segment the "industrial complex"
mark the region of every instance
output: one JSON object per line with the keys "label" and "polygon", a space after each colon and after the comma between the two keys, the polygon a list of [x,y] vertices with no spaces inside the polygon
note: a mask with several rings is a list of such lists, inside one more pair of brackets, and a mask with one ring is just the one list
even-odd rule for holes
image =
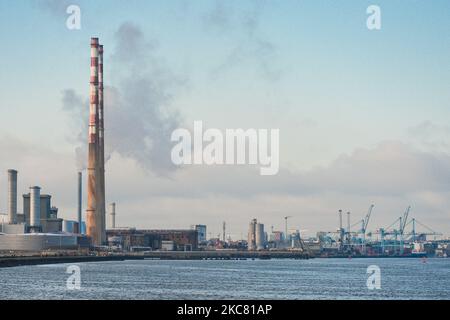
{"label": "industrial complex", "polygon": [[[255,219],[250,220],[247,240],[226,238],[226,222],[222,224],[222,234],[215,237],[207,237],[207,225],[198,224],[184,230],[159,230],[116,227],[116,203],[112,202],[108,207],[110,225],[106,227],[107,205],[106,199],[104,119],[105,110],[104,105],[103,59],[104,49],[97,38],[92,38],[90,45],[90,91],[88,153],[86,176],[87,196],[85,218],[83,222],[82,172],[77,172],[77,211],[73,221],[58,217],[58,208],[52,205],[52,196],[45,193],[45,187],[31,186],[22,195],[22,212],[18,213],[18,180],[19,172],[13,169],[8,170],[8,184],[7,211],[0,226],[0,256],[27,252],[34,253],[53,252],[90,255],[119,254],[127,253],[152,257],[169,258],[179,257],[186,258],[263,258],[280,257],[289,258],[322,257],[386,257],[437,256],[446,257],[450,255],[450,240],[439,239],[440,234],[410,216],[411,206],[389,226],[369,231],[369,223],[375,205],[370,205],[367,214],[355,223],[351,224],[351,213],[347,212],[347,223],[344,227],[342,210],[337,211],[339,224],[337,230],[317,233],[316,237],[304,238],[299,230],[288,229],[288,216],[284,217],[285,231],[276,231],[272,226],[270,232],[266,230],[264,224]],[[168,252],[183,252],[179,255],[168,255]],[[159,255],[154,252],[164,252]]]}

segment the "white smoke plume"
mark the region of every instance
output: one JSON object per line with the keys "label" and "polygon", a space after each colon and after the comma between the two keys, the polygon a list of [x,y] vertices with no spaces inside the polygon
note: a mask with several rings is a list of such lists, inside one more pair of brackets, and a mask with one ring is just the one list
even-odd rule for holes
{"label": "white smoke plume", "polygon": [[[110,47],[106,43],[105,50],[105,155],[106,160],[115,152],[124,157],[133,159],[142,167],[160,175],[167,175],[176,168],[170,158],[170,152],[172,145],[170,138],[172,131],[181,126],[180,113],[170,108],[177,93],[185,84],[186,80],[174,74],[157,55],[157,46],[155,41],[147,41],[139,27],[131,23],[123,23],[115,34],[115,41],[110,57],[107,53]],[[72,90],[65,90],[63,94],[63,108],[70,113],[80,131],[76,136],[78,145],[76,149],[78,167],[85,168],[87,159],[86,151],[88,124],[88,101]],[[119,79],[114,86],[108,85],[108,69],[114,74],[114,79]]]}

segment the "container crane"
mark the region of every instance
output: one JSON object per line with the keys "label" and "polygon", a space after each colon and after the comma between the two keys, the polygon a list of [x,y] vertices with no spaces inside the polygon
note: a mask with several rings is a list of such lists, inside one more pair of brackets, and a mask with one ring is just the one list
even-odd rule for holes
{"label": "container crane", "polygon": [[[395,243],[394,246],[395,248],[399,244],[399,250],[402,255],[403,251],[403,243],[404,231],[407,224],[408,218],[411,208],[409,205],[404,214],[394,221],[391,225],[386,228],[380,228],[377,232],[379,235],[380,233],[382,251],[385,252],[385,244],[386,236],[394,236]],[[391,229],[397,222],[399,227],[398,229]]]}
{"label": "container crane", "polygon": [[365,218],[362,219],[361,231],[362,239],[362,245],[363,251],[365,254],[366,248],[366,234],[367,228],[371,215],[372,212],[375,205],[373,204],[369,207],[368,212],[365,217]]}
{"label": "container crane", "polygon": [[399,220],[400,224],[400,230],[399,228],[400,234],[400,254],[403,254],[404,244],[404,233],[405,227],[407,223],[408,216],[411,208],[411,206],[408,206],[403,216],[403,219],[401,216]]}

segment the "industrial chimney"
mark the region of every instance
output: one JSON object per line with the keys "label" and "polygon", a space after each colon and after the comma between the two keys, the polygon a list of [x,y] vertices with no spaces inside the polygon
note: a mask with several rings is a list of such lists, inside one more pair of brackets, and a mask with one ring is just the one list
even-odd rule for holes
{"label": "industrial chimney", "polygon": [[223,225],[222,241],[225,243],[226,241],[226,223],[224,220]]}
{"label": "industrial chimney", "polygon": [[82,172],[78,172],[78,218],[78,233],[82,234]]}
{"label": "industrial chimney", "polygon": [[88,153],[87,182],[87,200],[86,219],[87,235],[92,239],[92,244],[97,246],[102,244],[102,223],[101,216],[99,212],[99,199],[98,194],[99,172],[98,159],[99,161],[98,148],[98,106],[99,102],[98,91],[98,71],[99,45],[98,38],[91,38],[91,56],[90,79],[90,99],[89,122]]}
{"label": "industrial chimney", "polygon": [[106,243],[106,221],[104,167],[104,121],[103,98],[103,46],[99,44],[98,38],[91,38],[91,57],[90,80],[90,104],[88,162],[87,175],[87,200],[86,221],[87,235],[92,239],[92,244],[98,246]]}
{"label": "industrial chimney", "polygon": [[115,223],[116,209],[116,203],[111,203],[110,206],[111,223],[111,228],[114,229],[115,229],[116,225]]}
{"label": "industrial chimney", "polygon": [[101,219],[101,235],[102,243],[106,242],[106,212],[105,189],[105,168],[104,164],[105,160],[104,153],[104,97],[103,74],[103,45],[99,45],[98,73],[98,118],[98,129],[99,127],[98,136],[98,168],[99,172],[98,197],[98,203],[99,211]]}
{"label": "industrial chimney", "polygon": [[30,186],[30,231],[35,232],[40,232],[41,230],[40,217],[40,210],[41,206],[40,199],[40,187],[36,186],[32,186],[31,188]]}
{"label": "industrial chimney", "polygon": [[9,223],[12,224],[16,224],[17,222],[17,172],[16,170],[10,169],[8,172],[8,211]]}

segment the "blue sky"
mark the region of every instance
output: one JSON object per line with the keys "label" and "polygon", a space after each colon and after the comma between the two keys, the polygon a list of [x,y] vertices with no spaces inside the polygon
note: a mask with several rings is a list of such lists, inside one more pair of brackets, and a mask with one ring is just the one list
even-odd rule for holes
{"label": "blue sky", "polygon": [[[450,3],[446,1],[185,1],[116,1],[110,0],[88,1],[52,1],[0,0],[0,28],[2,69],[0,79],[1,110],[0,135],[15,138],[31,145],[42,145],[57,154],[73,155],[74,144],[69,141],[74,132],[72,116],[62,109],[62,92],[70,88],[85,98],[88,94],[89,68],[89,37],[98,35],[106,50],[105,81],[112,86],[120,86],[119,66],[112,63],[116,44],[115,33],[127,21],[140,29],[158,62],[184,82],[164,108],[179,112],[186,126],[192,126],[193,120],[203,120],[208,127],[227,128],[280,128],[281,142],[280,160],[282,167],[296,173],[307,173],[318,166],[327,168],[342,156],[350,155],[360,148],[371,150],[386,141],[395,141],[424,152],[436,154],[436,143],[427,131],[427,143],[420,137],[411,135],[411,131],[425,123],[431,123],[434,131],[450,126],[450,63]],[[65,26],[67,15],[64,11],[65,4],[78,4],[81,9],[81,30],[70,31]],[[381,7],[382,30],[372,32],[366,28],[366,8],[373,3]],[[436,217],[445,215],[444,210],[445,202],[436,211]],[[62,206],[70,211],[73,206],[68,199]],[[120,196],[118,188],[111,188],[112,196]],[[398,205],[406,207],[408,203],[398,198]],[[129,166],[122,163],[116,159],[118,168]],[[137,224],[144,223],[136,217]]]}

